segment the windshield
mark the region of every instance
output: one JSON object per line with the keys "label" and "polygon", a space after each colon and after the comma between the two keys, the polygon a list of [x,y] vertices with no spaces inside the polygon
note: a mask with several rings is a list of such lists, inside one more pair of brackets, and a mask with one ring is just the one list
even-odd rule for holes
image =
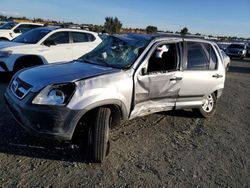
{"label": "windshield", "polygon": [[44,36],[48,34],[51,30],[42,28],[37,28],[39,29],[34,29],[27,32],[23,34],[18,36],[18,37],[11,41],[15,42],[20,43],[35,44],[41,40]]}
{"label": "windshield", "polygon": [[240,44],[232,44],[228,47],[231,48],[233,48],[244,49],[244,45]]}
{"label": "windshield", "polygon": [[17,25],[17,23],[15,22],[10,22],[6,23],[1,26],[0,25],[0,29],[10,30],[11,29]]}
{"label": "windshield", "polygon": [[79,61],[81,61],[94,64],[107,66],[117,68],[126,68],[130,66],[139,56],[145,48],[149,42],[148,40],[140,40],[124,38],[121,37],[119,38],[115,36],[108,36],[108,37],[103,40],[103,41],[99,46],[89,53],[79,58]]}

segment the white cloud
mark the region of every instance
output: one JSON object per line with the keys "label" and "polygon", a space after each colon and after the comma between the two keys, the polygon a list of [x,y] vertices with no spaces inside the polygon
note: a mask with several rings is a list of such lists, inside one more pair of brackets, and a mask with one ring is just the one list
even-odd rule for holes
{"label": "white cloud", "polygon": [[17,17],[21,16],[21,14],[17,12],[12,12],[1,10],[0,9],[0,14],[7,16],[13,16]]}

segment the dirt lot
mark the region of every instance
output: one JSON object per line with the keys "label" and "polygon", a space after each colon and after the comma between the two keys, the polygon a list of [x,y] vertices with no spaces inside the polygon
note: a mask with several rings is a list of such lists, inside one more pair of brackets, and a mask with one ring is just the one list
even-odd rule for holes
{"label": "dirt lot", "polygon": [[219,101],[216,115],[211,119],[202,119],[195,117],[191,111],[180,111],[155,114],[124,123],[121,128],[112,132],[112,150],[104,164],[88,164],[81,161],[77,149],[71,149],[64,144],[55,143],[30,137],[21,129],[8,112],[3,102],[3,94],[7,84],[0,83],[0,187],[7,187],[75,187],[79,186],[98,187],[250,187],[250,59],[242,61],[233,61],[226,79],[226,84],[223,96]]}

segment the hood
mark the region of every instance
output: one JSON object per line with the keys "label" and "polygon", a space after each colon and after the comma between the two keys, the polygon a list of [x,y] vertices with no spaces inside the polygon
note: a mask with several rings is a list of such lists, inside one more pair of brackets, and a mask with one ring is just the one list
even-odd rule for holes
{"label": "hood", "polygon": [[9,41],[0,41],[0,49],[12,47],[23,45],[22,43],[17,43]]}
{"label": "hood", "polygon": [[72,82],[77,80],[89,78],[95,76],[121,71],[119,69],[115,69],[110,67],[106,67],[75,61],[74,62],[58,64],[48,65],[44,65],[21,71],[18,76],[21,80],[31,85],[32,85],[32,91],[35,92],[39,91],[39,90],[48,85],[53,84]]}

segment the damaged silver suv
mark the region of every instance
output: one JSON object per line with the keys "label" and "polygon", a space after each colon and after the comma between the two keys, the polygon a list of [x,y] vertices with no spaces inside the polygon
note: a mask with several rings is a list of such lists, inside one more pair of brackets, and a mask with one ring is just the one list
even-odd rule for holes
{"label": "damaged silver suv", "polygon": [[107,37],[100,45],[91,52],[72,62],[55,65],[47,65],[19,71],[13,78],[5,94],[6,103],[16,119],[25,129],[34,134],[60,140],[70,140],[80,132],[86,135],[81,137],[86,146],[87,152],[93,161],[100,162],[104,160],[109,148],[109,135],[110,129],[119,124],[121,120],[127,120],[157,112],[178,109],[189,108],[206,118],[214,115],[216,108],[217,99],[221,96],[225,79],[225,70],[219,49],[215,43],[194,39],[173,38],[164,36],[138,35],[129,34],[127,35],[116,35]]}

